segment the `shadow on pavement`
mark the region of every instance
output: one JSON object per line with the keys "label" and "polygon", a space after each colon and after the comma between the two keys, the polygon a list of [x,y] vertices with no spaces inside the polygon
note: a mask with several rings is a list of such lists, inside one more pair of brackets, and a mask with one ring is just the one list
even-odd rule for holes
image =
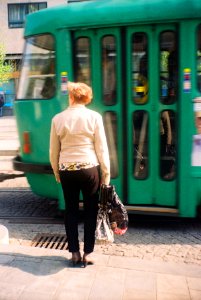
{"label": "shadow on pavement", "polygon": [[14,179],[18,177],[24,177],[25,176],[24,173],[20,174],[14,174],[0,173],[0,182],[2,182],[6,180]]}

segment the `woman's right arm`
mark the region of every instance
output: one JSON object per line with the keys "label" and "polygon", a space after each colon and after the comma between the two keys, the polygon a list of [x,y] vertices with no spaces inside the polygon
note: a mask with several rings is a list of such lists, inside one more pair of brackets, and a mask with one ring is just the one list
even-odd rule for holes
{"label": "woman's right arm", "polygon": [[103,122],[101,115],[98,115],[95,131],[95,150],[100,164],[101,172],[101,183],[104,184],[108,185],[110,182],[110,163],[108,147],[105,132]]}

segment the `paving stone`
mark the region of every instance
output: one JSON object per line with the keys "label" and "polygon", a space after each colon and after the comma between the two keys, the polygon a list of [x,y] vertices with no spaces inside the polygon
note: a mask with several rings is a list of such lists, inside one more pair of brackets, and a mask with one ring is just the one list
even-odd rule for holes
{"label": "paving stone", "polygon": [[201,298],[201,291],[194,290],[190,290],[190,292],[191,300],[200,300]]}
{"label": "paving stone", "polygon": [[33,292],[27,292],[25,291],[21,293],[18,299],[19,300],[53,300],[53,295],[52,295],[45,293],[35,292],[31,291]]}
{"label": "paving stone", "polygon": [[95,269],[92,276],[91,272],[80,272],[82,271],[76,272],[70,271],[68,270],[65,274],[65,276],[62,283],[59,287],[55,296],[55,299],[59,300],[66,299],[88,299],[89,294],[94,280],[95,275],[96,277],[96,273]]}
{"label": "paving stone", "polygon": [[90,300],[102,299],[113,300],[118,300],[122,299],[124,290],[125,275],[125,271],[124,269],[120,269],[116,270],[112,268],[107,268],[103,267],[96,275],[88,298]]}
{"label": "paving stone", "polygon": [[180,295],[172,293],[170,293],[164,292],[166,293],[159,292],[161,293],[157,293],[157,300],[191,300],[190,296],[186,295]]}
{"label": "paving stone", "polygon": [[179,300],[180,299],[190,299],[189,290],[187,284],[186,278],[183,276],[178,276],[166,274],[157,274],[157,293],[158,295],[162,295],[167,294],[168,300],[171,293],[172,294],[173,300],[175,296],[177,296]]}
{"label": "paving stone", "polygon": [[15,258],[11,255],[10,256],[8,255],[0,254],[0,265],[7,264],[11,263]]}
{"label": "paving stone", "polygon": [[188,278],[187,276],[187,281],[189,288],[189,289],[201,291],[201,278],[192,278],[194,277]]}
{"label": "paving stone", "polygon": [[0,281],[0,299],[3,300],[19,300],[17,299],[21,296],[20,295],[24,289],[25,285],[21,284],[17,284],[14,282],[9,280],[8,282],[3,282],[1,279]]}

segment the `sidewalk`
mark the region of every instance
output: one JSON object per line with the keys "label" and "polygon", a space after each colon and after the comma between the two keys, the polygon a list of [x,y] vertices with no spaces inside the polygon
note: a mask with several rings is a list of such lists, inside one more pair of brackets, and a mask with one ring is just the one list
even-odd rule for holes
{"label": "sidewalk", "polygon": [[173,300],[186,299],[201,300],[201,267],[183,264],[167,263],[141,260],[133,258],[95,254],[94,255],[96,262],[94,265],[84,268],[80,267],[72,267],[70,263],[70,254],[66,251],[17,246],[0,246],[0,299],[3,300],[56,300],[89,299],[94,300],[98,299],[117,300],[139,299],[150,300],[154,299],[161,300],[168,299]]}
{"label": "sidewalk", "polygon": [[17,155],[19,147],[18,132],[17,134],[16,121],[15,116],[2,116],[4,117],[0,117],[0,156],[13,156]]}

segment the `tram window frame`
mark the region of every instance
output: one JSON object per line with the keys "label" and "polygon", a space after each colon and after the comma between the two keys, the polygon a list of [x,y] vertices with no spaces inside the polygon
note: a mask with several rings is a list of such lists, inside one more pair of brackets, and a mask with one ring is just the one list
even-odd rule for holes
{"label": "tram window frame", "polygon": [[[165,109],[160,112],[159,119],[160,124],[159,125],[159,139],[160,143],[159,158],[159,170],[160,178],[164,181],[174,181],[177,175],[176,169],[177,159],[177,129],[176,131],[177,125],[176,126],[177,120],[177,118],[176,120],[177,115],[175,111],[170,109]],[[168,113],[166,114],[163,113]]]}
{"label": "tram window frame", "polygon": [[[179,54],[178,47],[178,38],[177,31],[175,30],[165,30],[161,32],[160,31],[159,40],[159,84],[160,82],[159,89],[160,101],[162,104],[169,105],[173,104],[177,101],[178,95],[178,89],[179,81],[178,72],[179,68],[178,59],[178,52]],[[173,34],[174,38],[170,41],[168,46],[168,41],[166,42],[166,46],[162,44],[162,35],[167,33],[172,34]],[[167,69],[163,71],[162,68],[162,52],[169,52],[166,63],[167,65]],[[171,77],[170,74],[170,66],[171,58],[173,63],[173,68],[171,71]],[[161,73],[167,73],[167,77],[163,77],[162,78]],[[170,57],[172,54],[172,58]]]}
{"label": "tram window frame", "polygon": [[[145,110],[142,110],[138,109],[140,110],[135,110],[132,115],[133,137],[133,157],[132,161],[133,165],[133,177],[137,180],[145,180],[149,177],[150,169],[149,171],[150,165],[150,152],[149,145],[150,141],[149,124],[150,120],[149,112]],[[136,136],[135,130],[137,131],[135,127],[135,124],[139,126],[138,130],[138,134]],[[147,142],[142,144],[140,140],[144,136],[145,141]],[[138,113],[142,113],[142,118],[140,119],[139,120],[139,115],[137,116]],[[145,134],[142,132],[143,126],[147,126],[145,128]],[[145,145],[146,145],[145,151],[141,152]],[[135,115],[136,116],[138,117],[138,120],[135,119]],[[145,115],[147,119],[144,119]],[[147,122],[144,125],[143,122]]]}
{"label": "tram window frame", "polygon": [[[149,99],[149,91],[148,87],[149,77],[149,37],[147,33],[145,32],[134,32],[132,35],[131,39],[131,43],[132,49],[131,54],[132,70],[131,68],[132,88],[132,100],[134,104],[139,105],[143,105],[148,103]],[[137,55],[134,53],[140,52],[139,50],[140,50],[145,53],[138,59],[140,60],[136,63],[135,55]],[[142,49],[138,48],[141,43]],[[138,51],[134,51],[137,47]],[[138,64],[138,68],[134,67]],[[136,38],[136,41],[133,40]]]}
{"label": "tram window frame", "polygon": [[[115,105],[117,102],[117,40],[115,35],[113,34],[107,34],[103,36],[102,35],[100,44],[101,50],[101,63],[102,61],[101,70],[101,78],[102,88],[101,90],[103,102],[104,105],[109,106]],[[109,44],[104,43],[104,39],[108,39],[106,38],[112,38],[114,39],[113,43],[113,47]],[[108,60],[109,56],[113,56],[116,58]],[[105,73],[108,77],[109,74],[109,80],[105,79]],[[109,88],[108,85],[105,89],[105,84],[109,83]],[[110,92],[107,92],[108,88]],[[105,94],[105,90],[106,88],[106,93]]]}
{"label": "tram window frame", "polygon": [[[197,85],[197,89],[201,94],[201,25],[200,23],[197,27],[196,34],[197,43],[196,44],[196,68],[197,74],[196,72],[197,77],[196,75],[197,78],[196,83],[197,81],[196,87]],[[199,59],[200,61],[200,69],[199,66]],[[200,80],[199,77],[200,76]],[[199,74],[200,72],[200,75]]]}
{"label": "tram window frame", "polygon": [[[85,83],[90,86],[92,85],[92,42],[90,37],[88,36],[80,36],[76,38],[73,43],[74,54],[73,57],[73,62],[74,70],[79,70],[78,69],[78,65],[79,65],[76,58],[78,46],[77,48],[77,41],[81,39],[87,39],[88,41],[88,46],[89,60],[88,58],[89,64],[88,68],[89,74],[88,79],[86,76],[86,80],[82,78],[82,79],[78,77],[75,71],[74,71],[74,75],[75,81],[77,81]],[[81,72],[81,67],[80,70]]]}
{"label": "tram window frame", "polygon": [[[55,96],[56,92],[56,44],[54,35],[48,32],[42,34],[34,35],[26,37],[21,67],[21,69],[18,87],[16,98],[16,100],[47,100],[51,99]],[[33,74],[27,77],[27,73],[31,70],[26,67],[25,62],[29,61],[28,67],[34,67],[30,65],[30,60],[29,56],[35,54],[39,54],[36,52],[31,52],[30,50],[26,52],[29,45],[36,46],[37,44],[33,42],[28,42],[29,40],[34,39],[40,38],[41,37],[51,37],[52,41],[53,48],[49,50],[48,46],[41,42],[39,49],[48,50],[53,51],[45,54],[44,55],[52,54],[54,58],[51,58],[51,64],[46,66],[46,69],[48,66],[49,71],[54,72],[48,74],[48,72],[39,74]],[[34,89],[34,85],[38,79],[38,87]],[[39,60],[37,57],[37,65],[41,67],[42,64],[38,64]],[[35,76],[35,80],[31,83],[30,78],[34,79]],[[32,88],[32,92],[28,92],[30,87]],[[50,43],[49,47],[52,45]],[[38,95],[40,91],[40,96]],[[27,80],[27,84],[25,84]],[[44,71],[43,69],[40,70]],[[24,95],[23,93],[24,90]]]}
{"label": "tram window frame", "polygon": [[[114,111],[108,110],[104,112],[103,117],[103,121],[106,135],[109,153],[110,158],[111,172],[111,178],[114,179],[118,177],[119,175],[119,168],[118,149],[118,117],[116,112]],[[107,115],[112,115],[113,118],[115,115],[115,124],[111,122],[111,123],[108,128],[108,124],[106,118]],[[110,142],[111,140],[112,137],[113,139],[112,143]]]}

